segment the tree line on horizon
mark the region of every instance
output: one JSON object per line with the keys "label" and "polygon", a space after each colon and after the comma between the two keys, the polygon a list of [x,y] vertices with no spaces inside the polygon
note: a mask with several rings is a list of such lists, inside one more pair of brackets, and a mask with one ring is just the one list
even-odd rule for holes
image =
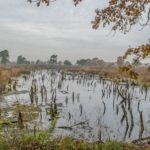
{"label": "tree line on horizon", "polygon": [[[62,65],[71,66],[73,65],[71,61],[70,60],[58,61],[58,55],[55,54],[51,55],[49,60],[47,61],[42,61],[38,59],[39,60],[33,61],[29,61],[28,59],[21,55],[18,56],[16,61],[15,62],[11,62],[10,59],[10,55],[8,50],[2,50],[4,51],[0,51],[0,64],[15,64],[13,63],[21,65],[26,64],[26,65],[31,64],[53,64],[57,65],[55,64]],[[81,60],[77,60],[76,65],[89,65],[91,63],[91,59],[79,59]],[[96,58],[92,59],[94,60],[95,59],[96,61]],[[103,61],[104,60],[100,61],[103,62]],[[98,58],[97,59],[98,61]]]}
{"label": "tree line on horizon", "polygon": [[10,55],[8,50],[3,50],[1,51],[0,52],[0,64],[5,64],[3,65],[8,64],[13,64],[13,63],[21,65],[25,64],[29,65],[27,64],[63,64],[69,66],[73,65],[72,64],[69,60],[65,60],[64,62],[60,61],[58,61],[58,56],[54,54],[52,55],[51,56],[49,60],[44,62],[44,61],[39,60],[39,59],[35,61],[30,61],[25,57],[21,55],[18,56],[16,61],[15,62],[11,62],[10,59]]}
{"label": "tree line on horizon", "polygon": [[[53,64],[57,65],[55,64],[62,65],[71,66],[73,65],[71,61],[69,60],[60,61],[60,59],[58,62],[58,55],[54,54],[50,56],[50,59],[46,61],[42,61],[38,59],[39,60],[33,61],[29,61],[28,59],[21,55],[18,56],[16,61],[15,62],[11,62],[10,59],[10,55],[8,50],[2,50],[4,51],[0,51],[0,64],[17,64],[21,65],[26,64]],[[94,66],[101,65],[105,63],[103,59],[95,58],[91,59],[87,58],[88,59],[80,59],[76,61],[75,65],[88,66]],[[119,57],[116,59],[120,58],[120,61],[117,60],[118,63],[123,63],[123,61],[120,57],[122,56]]]}
{"label": "tree line on horizon", "polygon": [[[11,62],[10,59],[10,55],[8,50],[2,50],[4,51],[0,51],[0,64],[11,64],[26,65],[33,64],[42,65],[46,64],[57,65],[74,66],[72,65],[83,66],[102,66],[106,65],[106,64],[110,66],[114,66],[117,65],[119,67],[132,65],[133,64],[128,61],[125,61],[123,57],[122,56],[118,56],[116,60],[116,62],[107,62],[102,59],[100,59],[96,57],[91,59],[89,58],[85,59],[85,58],[78,59],[74,65],[70,60],[66,60],[62,61],[58,60],[58,55],[54,54],[50,56],[49,60],[45,61],[42,61],[38,59],[35,61],[29,61],[28,59],[21,55],[18,56],[16,61],[15,62]],[[142,65],[142,63],[138,63],[137,66]],[[147,64],[145,65],[150,65],[148,64]]]}

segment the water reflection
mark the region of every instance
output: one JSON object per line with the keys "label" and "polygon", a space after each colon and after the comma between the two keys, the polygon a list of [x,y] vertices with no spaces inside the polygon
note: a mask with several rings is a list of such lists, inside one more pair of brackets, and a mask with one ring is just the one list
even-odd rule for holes
{"label": "water reflection", "polygon": [[[49,70],[37,71],[33,72],[27,77],[23,76],[18,78],[18,81],[15,88],[17,91],[29,90],[29,93],[7,96],[5,97],[10,106],[15,100],[16,96],[19,102],[20,103],[24,103],[40,107],[39,116],[35,121],[38,127],[42,129],[49,128],[51,122],[54,118],[59,116],[55,133],[57,135],[64,135],[69,134],[75,137],[80,137],[91,140],[99,140],[101,141],[106,139],[129,140],[140,138],[147,135],[149,129],[144,125],[150,118],[149,99],[150,101],[150,91],[148,87],[138,87],[134,85],[129,81],[127,82],[117,83],[105,80],[100,76],[95,74],[75,73],[62,71]],[[0,116],[2,115],[0,110]],[[19,113],[19,118],[21,115]]]}

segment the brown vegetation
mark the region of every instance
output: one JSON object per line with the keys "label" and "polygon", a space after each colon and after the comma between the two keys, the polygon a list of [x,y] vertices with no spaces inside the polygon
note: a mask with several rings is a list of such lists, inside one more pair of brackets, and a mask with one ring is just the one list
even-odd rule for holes
{"label": "brown vegetation", "polygon": [[14,67],[6,66],[0,66],[0,91],[1,93],[4,89],[7,82],[13,77],[19,76],[21,73],[25,73],[29,72],[29,69],[25,67],[21,67],[13,66]]}
{"label": "brown vegetation", "polygon": [[[104,78],[115,81],[122,81],[122,79],[132,79],[130,75],[128,73],[120,71],[118,67],[110,64],[106,64],[102,66],[92,67],[93,66],[89,67],[75,67],[67,68],[68,71],[77,72],[75,71],[83,72],[94,73],[98,74]],[[150,83],[150,71],[149,67],[146,67],[142,66],[144,67],[138,67],[134,70],[138,73],[138,78],[135,80],[140,84],[142,83],[146,84],[145,83],[149,85]]]}
{"label": "brown vegetation", "polygon": [[[67,71],[78,72],[85,72],[98,74],[104,78],[115,81],[122,81],[122,79],[127,79],[132,77],[126,73],[120,71],[117,66],[116,66],[112,63],[104,63],[103,65],[93,66],[74,66],[68,67],[70,66],[51,65],[22,65],[10,66],[6,65],[4,66],[0,66],[0,92],[2,92],[5,88],[5,86],[12,77],[15,77],[21,75],[19,74],[24,74],[28,73],[32,70],[41,69],[63,69]],[[138,83],[142,83],[147,84],[149,85],[150,81],[150,71],[149,67],[144,67],[140,66],[142,67],[138,67],[134,70],[138,73],[138,77],[136,81],[138,81]]]}

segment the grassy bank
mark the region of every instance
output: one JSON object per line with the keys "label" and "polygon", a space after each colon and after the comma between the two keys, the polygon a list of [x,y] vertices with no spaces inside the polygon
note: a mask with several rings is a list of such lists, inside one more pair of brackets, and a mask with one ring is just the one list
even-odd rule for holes
{"label": "grassy bank", "polygon": [[112,141],[108,141],[104,143],[99,142],[91,143],[88,142],[83,140],[79,140],[73,139],[70,137],[57,138],[53,138],[47,139],[47,133],[41,133],[35,136],[31,135],[27,135],[21,136],[17,138],[9,139],[0,138],[0,149],[3,150],[140,150],[140,147],[137,146],[132,144],[125,143]]}

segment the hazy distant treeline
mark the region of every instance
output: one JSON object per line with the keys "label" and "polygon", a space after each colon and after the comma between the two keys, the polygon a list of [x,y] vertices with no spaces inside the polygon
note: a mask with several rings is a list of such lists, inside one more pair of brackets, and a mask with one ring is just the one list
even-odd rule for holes
{"label": "hazy distant treeline", "polygon": [[119,56],[119,58],[118,56],[116,62],[106,62],[102,59],[97,58],[97,57],[90,59],[91,58],[85,59],[80,59],[76,61],[77,62],[73,64],[70,60],[63,60],[65,61],[58,60],[58,55],[54,54],[50,56],[48,60],[43,61],[38,59],[38,60],[29,61],[27,58],[21,55],[18,56],[16,61],[11,62],[10,59],[10,55],[8,50],[2,50],[4,51],[0,51],[0,64],[20,64],[18,65],[25,64],[35,64],[42,65],[47,64],[45,65],[49,64],[60,65],[70,66],[74,65],[83,66],[106,66],[106,65],[110,67],[112,66],[116,66],[117,64],[117,66],[130,65],[130,62],[126,61],[126,63],[123,58],[124,57]]}

